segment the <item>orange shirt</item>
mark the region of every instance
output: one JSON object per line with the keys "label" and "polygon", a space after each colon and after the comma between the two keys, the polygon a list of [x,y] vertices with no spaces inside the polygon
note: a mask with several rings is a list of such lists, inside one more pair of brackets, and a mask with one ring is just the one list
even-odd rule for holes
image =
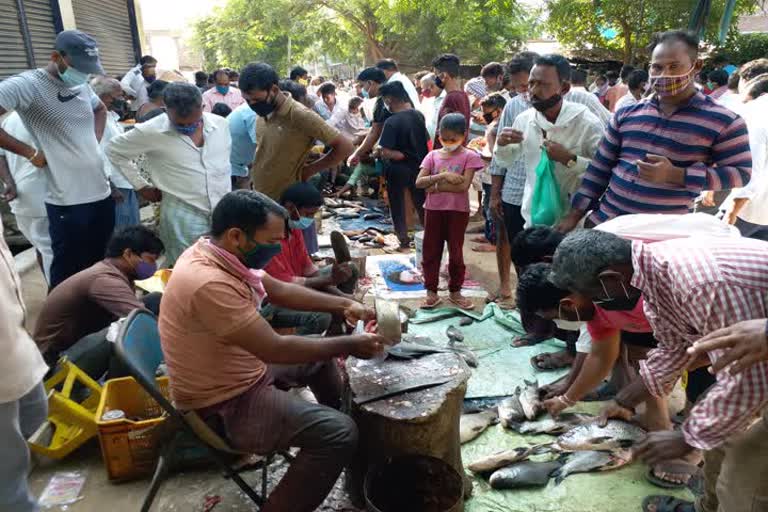
{"label": "orange shirt", "polygon": [[608,104],[608,108],[610,112],[614,112],[617,103],[620,98],[627,94],[628,90],[628,86],[624,84],[618,84],[609,88],[606,94],[606,100]]}
{"label": "orange shirt", "polygon": [[159,322],[161,340],[170,379],[171,396],[181,410],[192,410],[214,405],[242,394],[262,379],[267,368],[264,362],[232,341],[228,336],[251,323],[267,322],[259,313],[262,296],[257,296],[253,289],[230,271],[225,263],[201,240],[184,252],[177,262],[163,296]]}

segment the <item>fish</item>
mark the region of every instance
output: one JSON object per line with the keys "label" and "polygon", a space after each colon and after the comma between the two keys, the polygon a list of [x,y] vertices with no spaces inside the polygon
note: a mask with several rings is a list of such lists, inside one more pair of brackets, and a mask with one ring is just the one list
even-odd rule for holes
{"label": "fish", "polygon": [[540,455],[549,452],[551,448],[551,443],[549,444],[543,444],[526,447],[519,447],[512,449],[499,451],[470,463],[467,467],[470,471],[480,474],[484,473],[488,473],[509,465],[525,460],[532,455]]}
{"label": "fish", "polygon": [[544,408],[540,399],[538,389],[539,387],[538,380],[531,382],[524,380],[525,385],[520,391],[519,399],[525,415],[526,419],[533,420],[540,414]]}
{"label": "fish", "polygon": [[630,450],[601,451],[593,450],[578,451],[568,454],[562,467],[555,470],[552,475],[555,479],[555,485],[558,485],[568,476],[575,473],[582,473],[596,471],[605,471],[619,468],[632,462],[632,454]]}
{"label": "fish", "polygon": [[621,448],[628,448],[644,439],[647,434],[645,430],[633,424],[617,420],[610,420],[605,427],[601,427],[595,422],[586,423],[570,430],[559,437],[556,444],[563,450],[571,451],[584,450],[611,450]]}
{"label": "fish", "polygon": [[330,235],[331,245],[333,249],[335,259],[337,264],[342,264],[351,261],[351,256],[347,242],[343,234],[338,231],[332,231]]}
{"label": "fish", "polygon": [[504,399],[498,404],[498,416],[503,427],[510,428],[512,424],[521,422],[525,420],[525,414],[519,399],[519,387],[515,393],[515,394]]}
{"label": "fish", "polygon": [[545,486],[548,482],[552,473],[560,468],[563,463],[559,460],[546,462],[522,461],[498,470],[493,473],[489,478],[489,482],[492,488],[497,489],[511,489],[525,487],[536,487]]}
{"label": "fish", "polygon": [[464,342],[464,336],[462,332],[455,326],[452,325],[447,328],[446,335],[452,343],[454,341],[459,342]]}
{"label": "fish", "polygon": [[498,418],[495,410],[487,410],[480,413],[462,415],[460,419],[460,442],[463,444],[473,440],[481,434],[492,424],[496,423]]}
{"label": "fish", "polygon": [[533,421],[515,421],[509,422],[505,426],[521,434],[539,434],[560,435],[583,423],[594,419],[593,415],[578,413],[564,413],[555,418],[549,416]]}
{"label": "fish", "polygon": [[467,326],[472,324],[473,322],[474,324],[474,319],[464,316],[466,317],[462,317],[459,321],[459,325],[462,326]]}
{"label": "fish", "polygon": [[501,395],[499,396],[489,396],[483,397],[465,398],[463,404],[463,414],[469,414],[491,409],[497,410],[500,403],[506,399],[511,397],[514,395]]}
{"label": "fish", "polygon": [[370,220],[382,218],[384,215],[381,213],[367,213],[363,215],[363,219],[366,220]]}

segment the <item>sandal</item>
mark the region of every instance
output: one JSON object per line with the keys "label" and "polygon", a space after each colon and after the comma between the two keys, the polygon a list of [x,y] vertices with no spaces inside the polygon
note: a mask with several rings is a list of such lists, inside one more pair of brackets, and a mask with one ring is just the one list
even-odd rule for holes
{"label": "sandal", "polygon": [[448,297],[448,302],[463,310],[469,311],[474,309],[474,305],[471,300],[464,297],[457,299],[452,297]]}
{"label": "sandal", "polygon": [[442,303],[442,298],[438,296],[431,300],[428,296],[422,304],[421,303],[420,309],[433,309]]}
{"label": "sandal", "polygon": [[505,297],[499,295],[495,302],[498,307],[503,310],[514,310],[516,307],[516,298],[512,295]]}
{"label": "sandal", "polygon": [[[646,475],[646,479],[652,484],[665,489],[680,489],[688,487],[689,481],[701,472],[700,468],[693,464],[680,460],[674,460],[658,464],[654,467],[648,468]],[[661,478],[656,474],[657,472],[672,473],[682,475],[686,475],[689,477],[683,482],[674,482]]]}
{"label": "sandal", "polygon": [[572,363],[573,359],[566,351],[562,351],[558,352],[553,352],[538,354],[534,356],[529,360],[534,369],[541,371],[550,371],[570,367]]}
{"label": "sandal", "polygon": [[642,503],[642,512],[651,512],[649,507],[654,506],[654,512],[695,512],[695,508],[693,503],[689,501],[681,500],[672,496],[664,495],[652,495],[645,498]]}
{"label": "sandal", "polygon": [[546,337],[540,338],[534,334],[530,333],[520,336],[516,337],[510,344],[514,347],[522,347],[533,346],[538,344],[550,338]]}

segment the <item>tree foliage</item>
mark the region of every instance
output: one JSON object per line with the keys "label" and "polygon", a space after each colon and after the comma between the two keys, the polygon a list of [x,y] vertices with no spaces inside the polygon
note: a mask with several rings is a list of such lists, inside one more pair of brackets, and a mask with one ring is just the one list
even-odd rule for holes
{"label": "tree foliage", "polygon": [[[383,57],[392,57],[404,64],[424,67],[439,53],[450,51],[459,54],[464,62],[484,63],[493,60],[502,60],[526,39],[536,34],[538,13],[522,7],[513,0],[445,0],[438,2],[424,2],[420,0],[228,0],[227,4],[196,24],[195,43],[203,55],[208,68],[220,65],[236,67],[253,60],[264,60],[284,71],[293,63],[314,57],[360,65],[372,63]],[[289,37],[292,57],[288,63]]]}
{"label": "tree foliage", "polygon": [[[654,32],[686,28],[699,0],[549,0],[548,7],[547,29],[564,45],[575,50],[601,49],[607,51],[626,63],[635,63],[642,55]],[[710,14],[707,20],[703,36],[705,41],[716,42],[719,27],[719,22],[725,7],[725,0],[712,0]],[[737,2],[735,16],[752,11],[754,3],[747,0]]]}
{"label": "tree foliage", "polygon": [[725,43],[714,51],[712,55],[723,56],[728,61],[736,65],[738,65],[760,58],[768,57],[768,34],[745,34],[731,33]]}

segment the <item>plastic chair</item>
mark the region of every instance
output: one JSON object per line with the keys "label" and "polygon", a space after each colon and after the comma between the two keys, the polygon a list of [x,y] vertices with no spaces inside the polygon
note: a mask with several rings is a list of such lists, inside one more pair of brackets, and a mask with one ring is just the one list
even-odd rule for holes
{"label": "plastic chair", "polygon": [[226,454],[239,455],[246,455],[246,453],[234,450],[193,411],[185,412],[177,410],[156,386],[155,378],[156,372],[163,358],[156,318],[153,314],[143,310],[137,309],[130,313],[120,329],[116,343],[116,353],[129,370],[131,374],[147,392],[168,414],[175,427],[172,437],[162,447],[150,487],[142,505],[141,512],[149,511],[156,495],[174,460],[175,449],[182,435],[189,437],[208,450],[211,457],[223,470],[225,478],[231,478],[254,503],[261,507],[265,500],[268,467],[273,458],[272,454],[266,457],[262,464],[262,494],[260,495],[241,478],[238,471],[229,462]]}

